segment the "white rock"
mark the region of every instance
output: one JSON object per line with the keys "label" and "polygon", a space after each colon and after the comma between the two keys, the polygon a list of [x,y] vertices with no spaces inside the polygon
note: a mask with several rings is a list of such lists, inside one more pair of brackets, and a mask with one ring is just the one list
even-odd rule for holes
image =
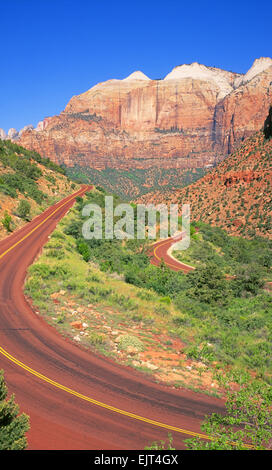
{"label": "white rock", "polygon": [[132,73],[129,76],[122,80],[124,81],[141,80],[149,80],[151,79],[142,72],[140,71],[136,71]]}
{"label": "white rock", "polygon": [[268,68],[272,66],[272,59],[269,57],[262,57],[260,58],[255,60],[252,66],[245,75],[241,75],[243,76],[237,78],[234,83],[235,87],[236,88],[246,83],[251,80],[256,76],[261,73]]}
{"label": "white rock", "polygon": [[0,139],[5,140],[7,137],[7,135],[5,131],[1,128],[0,129]]}
{"label": "white rock", "polygon": [[230,72],[225,71],[220,69],[206,66],[196,62],[191,64],[185,64],[175,67],[164,79],[164,81],[175,80],[179,80],[187,78],[198,80],[213,82],[219,88],[219,92],[218,99],[221,99],[232,91],[233,91],[233,79],[235,75]]}
{"label": "white rock", "polygon": [[18,136],[19,135],[17,130],[14,128],[10,128],[8,132],[8,138],[12,140],[12,139],[16,139]]}
{"label": "white rock", "polygon": [[111,331],[111,335],[116,336],[120,333],[117,331]]}
{"label": "white rock", "polygon": [[142,365],[144,366],[151,370],[157,370],[159,367],[149,362],[144,362],[143,360]]}

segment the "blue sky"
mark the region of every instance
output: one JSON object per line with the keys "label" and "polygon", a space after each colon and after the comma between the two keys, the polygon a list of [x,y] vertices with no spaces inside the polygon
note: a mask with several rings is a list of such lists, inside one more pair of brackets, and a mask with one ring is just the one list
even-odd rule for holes
{"label": "blue sky", "polygon": [[7,131],[11,126],[19,129],[28,124],[36,125],[40,119],[59,113],[73,95],[82,93],[97,83],[112,78],[124,78],[135,70],[141,70],[151,78],[163,78],[174,66],[184,63],[197,62],[243,73],[248,70],[255,58],[262,56],[272,56],[272,44],[271,35],[272,13],[271,1],[210,1],[140,0],[136,1],[48,0],[0,0],[1,25],[0,30],[1,58],[0,81],[0,127]]}

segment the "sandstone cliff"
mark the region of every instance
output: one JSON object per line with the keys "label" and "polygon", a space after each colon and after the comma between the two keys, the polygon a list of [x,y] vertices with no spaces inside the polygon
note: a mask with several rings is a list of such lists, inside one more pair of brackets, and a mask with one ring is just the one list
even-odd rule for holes
{"label": "sandstone cliff", "polygon": [[251,69],[244,75],[229,72],[195,63],[176,67],[162,80],[152,80],[138,70],[123,80],[111,80],[98,84],[83,94],[73,97],[60,115],[45,119],[34,129],[26,129],[19,137],[19,142],[27,148],[33,149],[59,163],[64,163],[68,166],[80,165],[100,169],[108,167],[121,169],[158,167],[163,168],[195,168],[214,164],[230,152],[246,137],[257,131],[261,127],[272,100],[272,58],[262,58],[255,61]]}

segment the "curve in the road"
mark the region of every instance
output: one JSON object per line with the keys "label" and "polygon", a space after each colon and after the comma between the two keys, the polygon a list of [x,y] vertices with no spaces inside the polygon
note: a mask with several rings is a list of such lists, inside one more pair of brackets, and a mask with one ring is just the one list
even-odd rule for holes
{"label": "curve in the road", "polygon": [[182,239],[182,234],[178,235],[180,236],[170,237],[159,241],[153,244],[151,250],[150,254],[151,262],[154,265],[159,266],[162,262],[171,269],[175,271],[183,271],[185,274],[195,269],[194,267],[181,262],[174,258],[171,253],[174,246],[177,243]]}
{"label": "curve in the road", "polygon": [[[177,391],[149,381],[140,374],[127,367],[122,367],[110,360],[84,350],[61,336],[40,317],[35,314],[23,295],[23,286],[27,267],[32,263],[58,222],[72,205],[76,196],[83,194],[88,188],[84,187],[72,196],[57,204],[0,243],[0,323],[1,365],[4,369],[7,382],[24,411],[31,416],[31,430],[29,434],[30,449],[142,449],[149,441],[164,438],[163,428],[171,430],[182,447],[181,434],[195,436],[206,437],[200,432],[200,424],[205,414],[223,409],[222,401],[183,390]],[[186,423],[186,430],[180,427],[181,422]],[[99,406],[90,407],[90,403]]]}

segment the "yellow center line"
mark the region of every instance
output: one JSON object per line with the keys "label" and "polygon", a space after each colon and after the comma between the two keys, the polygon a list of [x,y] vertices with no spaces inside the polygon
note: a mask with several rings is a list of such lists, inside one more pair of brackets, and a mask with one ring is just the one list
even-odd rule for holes
{"label": "yellow center line", "polygon": [[[14,244],[0,255],[0,259],[2,258],[8,253],[21,243],[27,238],[41,226],[50,218],[63,207],[75,197],[77,197],[74,195],[72,196],[56,209],[47,217],[40,223],[29,232],[17,242]],[[85,188],[84,190],[83,190],[75,194],[79,195],[84,192],[85,192]]]}
{"label": "yellow center line", "polygon": [[[52,385],[57,388],[88,402],[98,406],[112,411],[129,417],[138,420],[163,428],[196,437],[200,437],[206,439],[212,439],[204,434],[198,433],[155,421],[120,409],[114,407],[81,394],[59,383],[54,381],[31,368],[17,359],[0,346],[0,353],[12,362],[27,371],[31,374]],[[75,197],[75,195],[73,195],[61,205],[57,208],[27,234],[0,255],[0,259],[4,257],[8,253],[21,243],[40,227],[57,212]],[[85,189],[77,193],[79,194],[83,193]]]}
{"label": "yellow center line", "polygon": [[[158,249],[168,243],[170,243],[169,242],[168,238],[167,240],[160,244],[155,248],[154,247],[154,252],[153,252],[156,259],[159,259],[157,260],[162,261],[162,258],[158,256],[156,252],[157,252]],[[179,268],[179,267],[173,264],[166,261],[164,261],[167,266],[170,266],[175,268]],[[191,266],[185,264],[177,260],[177,263],[179,263],[184,266],[189,266],[187,267],[191,268]],[[180,265],[180,270],[184,269],[181,266]]]}
{"label": "yellow center line", "polygon": [[[183,434],[208,440],[213,440],[213,438],[207,435],[173,426],[157,421],[117,408],[84,395],[57,382],[36,371],[17,359],[0,346],[0,353],[13,363],[33,375],[57,388],[77,397],[94,405],[131,418],[140,421],[165,429]],[[21,243],[49,219],[76,196],[74,195],[55,210],[25,236],[0,255],[0,259],[4,257],[9,252]],[[85,192],[86,188],[78,193],[78,195]]]}
{"label": "yellow center line", "polygon": [[35,376],[59,389],[64,391],[81,399],[103,408],[126,416],[137,420],[173,431],[192,436],[196,437],[200,437],[206,439],[211,439],[210,437],[203,434],[190,431],[176,427],[163,423],[131,413],[107,404],[94,399],[84,395],[61,384],[57,382],[52,380],[29,367],[11,355],[0,346],[0,353],[12,362],[30,373]]}

